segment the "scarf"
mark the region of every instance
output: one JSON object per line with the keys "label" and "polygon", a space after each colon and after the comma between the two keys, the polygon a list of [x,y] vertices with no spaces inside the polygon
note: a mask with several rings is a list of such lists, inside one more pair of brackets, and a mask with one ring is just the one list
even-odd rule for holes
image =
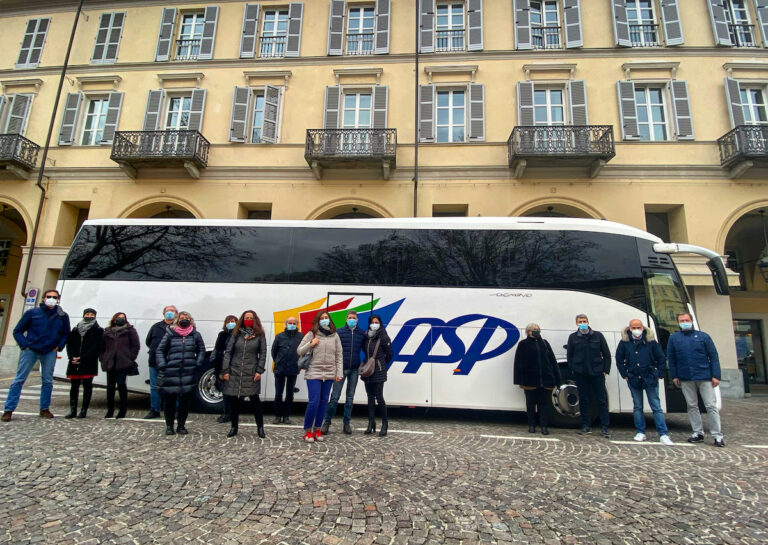
{"label": "scarf", "polygon": [[108,329],[110,329],[115,332],[118,332],[128,326],[127,322],[126,324],[121,326],[117,325],[113,325],[113,326]]}
{"label": "scarf", "polygon": [[188,336],[194,329],[194,327],[191,323],[187,328],[183,328],[178,325],[174,329],[176,333],[183,337],[184,337]]}
{"label": "scarf", "polygon": [[254,331],[253,328],[242,327],[240,330],[246,339],[249,340],[255,337]]}
{"label": "scarf", "polygon": [[89,322],[85,322],[84,320],[79,322],[76,327],[82,339],[88,330],[96,324],[96,319]]}
{"label": "scarf", "polygon": [[324,326],[319,326],[319,331],[323,332],[323,334],[327,336],[331,336],[332,334],[330,328],[322,327]]}
{"label": "scarf", "polygon": [[367,336],[370,338],[374,338],[378,332],[379,331],[374,331],[369,329],[367,332]]}

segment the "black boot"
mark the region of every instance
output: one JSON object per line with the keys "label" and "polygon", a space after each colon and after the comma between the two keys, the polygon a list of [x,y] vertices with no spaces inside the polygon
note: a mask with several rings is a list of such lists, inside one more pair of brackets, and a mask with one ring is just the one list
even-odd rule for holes
{"label": "black boot", "polygon": [[108,384],[107,389],[107,412],[103,418],[112,418],[114,414],[114,407],[115,405],[114,400],[115,388],[113,384]]}
{"label": "black boot", "polygon": [[119,396],[119,409],[115,419],[125,418],[127,410],[127,384],[118,384],[117,388]]}
{"label": "black boot", "polygon": [[166,426],[166,430],[165,435],[175,435],[174,429],[172,424]]}
{"label": "black boot", "polygon": [[228,438],[232,437],[238,434],[238,429],[236,426],[232,426],[229,431],[227,435]]}
{"label": "black boot", "polygon": [[79,387],[79,381],[71,383],[70,394],[70,412],[63,418],[70,419],[76,417],[78,399]]}
{"label": "black boot", "polygon": [[263,426],[257,426],[257,433],[258,437],[263,438],[261,439],[265,438],[265,431]]}
{"label": "black boot", "polygon": [[387,435],[388,425],[387,408],[385,404],[381,404],[380,407],[381,407],[382,419],[381,428],[379,434],[380,437],[383,437]]}
{"label": "black boot", "polygon": [[368,426],[366,430],[365,429],[364,434],[369,435],[375,433],[376,429],[376,423],[375,419],[371,418],[369,418]]}
{"label": "black boot", "polygon": [[227,435],[228,438],[237,435],[238,431],[239,418],[239,414],[233,411],[230,416],[231,426],[230,430]]}
{"label": "black boot", "polygon": [[76,418],[87,418],[87,413],[91,399],[92,393],[92,387],[90,381],[84,386],[83,397],[83,402],[80,411]]}

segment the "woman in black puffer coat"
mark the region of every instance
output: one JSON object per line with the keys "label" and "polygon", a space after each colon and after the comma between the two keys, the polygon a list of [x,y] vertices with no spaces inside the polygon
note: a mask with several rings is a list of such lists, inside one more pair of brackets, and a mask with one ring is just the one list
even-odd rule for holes
{"label": "woman in black puffer coat", "polygon": [[188,434],[185,425],[197,380],[197,371],[204,364],[206,353],[204,341],[194,325],[194,320],[189,312],[183,311],[178,314],[175,324],[171,326],[158,347],[156,354],[158,374],[158,388],[164,399],[164,408],[166,424],[166,435],[174,435],[174,426],[178,402],[177,433],[184,435]]}
{"label": "woman in black puffer coat", "polygon": [[368,398],[368,410],[369,424],[364,433],[371,434],[375,432],[376,425],[375,416],[377,402],[381,412],[382,422],[379,437],[387,436],[388,423],[386,403],[383,396],[383,388],[387,378],[387,367],[393,356],[390,339],[378,315],[372,315],[369,322],[369,326],[364,339],[362,348],[365,354],[365,361],[372,357],[376,360],[373,374],[368,377],[363,377]]}

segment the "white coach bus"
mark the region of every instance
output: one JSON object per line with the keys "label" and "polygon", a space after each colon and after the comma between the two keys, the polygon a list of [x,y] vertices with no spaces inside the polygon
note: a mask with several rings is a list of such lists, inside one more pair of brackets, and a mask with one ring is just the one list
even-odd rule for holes
{"label": "white coach bus", "polygon": [[[394,344],[386,390],[387,403],[393,405],[524,411],[524,393],[511,382],[515,347],[528,323],[540,323],[543,337],[549,340],[567,378],[564,344],[575,327],[576,313],[588,314],[592,327],[604,333],[613,351],[630,319],[639,317],[655,330],[663,345],[677,326],[676,313],[693,310],[669,253],[684,251],[707,255],[718,292],[728,293],[722,261],[714,252],[693,246],[668,244],[641,230],[608,221],[554,218],[421,218],[398,219],[291,221],[151,219],[86,221],[73,243],[60,277],[61,305],[76,320],[85,307],[95,307],[103,327],[115,312],[124,311],[143,339],[169,303],[191,313],[210,351],[226,315],[253,309],[258,313],[270,344],[288,316],[298,316],[303,333],[317,312],[328,308],[336,325],[344,324],[347,310],[358,310],[360,326],[366,328],[371,313],[380,315]],[[552,395],[559,423],[574,422],[578,414],[578,398],[574,384],[567,381]],[[196,394],[198,409],[214,409],[222,401],[210,367],[201,370]],[[632,412],[632,398],[614,368],[607,381],[611,412]],[[148,393],[147,349],[144,345],[138,359],[141,375],[128,378],[129,390]],[[669,411],[683,409],[682,398],[666,380],[666,406]],[[261,382],[263,400],[274,397],[274,375],[268,371]],[[65,378],[66,358],[58,359],[56,377]],[[299,380],[296,401],[306,400],[305,381]],[[365,403],[365,389],[358,388],[355,402]],[[104,383],[103,372],[95,382]]]}

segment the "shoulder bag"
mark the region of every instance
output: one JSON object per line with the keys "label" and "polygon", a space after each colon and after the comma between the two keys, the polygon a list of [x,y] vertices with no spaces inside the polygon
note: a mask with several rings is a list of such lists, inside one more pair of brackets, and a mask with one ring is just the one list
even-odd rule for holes
{"label": "shoulder bag", "polygon": [[374,349],[373,355],[368,358],[359,368],[359,376],[365,378],[372,376],[374,372],[376,364],[376,355],[378,351],[380,344],[381,339],[379,338]]}
{"label": "shoulder bag", "polygon": [[[311,347],[305,355],[299,357],[297,364],[300,371],[308,369],[311,361],[312,360],[313,350]],[[314,334],[313,337],[314,340]]]}

